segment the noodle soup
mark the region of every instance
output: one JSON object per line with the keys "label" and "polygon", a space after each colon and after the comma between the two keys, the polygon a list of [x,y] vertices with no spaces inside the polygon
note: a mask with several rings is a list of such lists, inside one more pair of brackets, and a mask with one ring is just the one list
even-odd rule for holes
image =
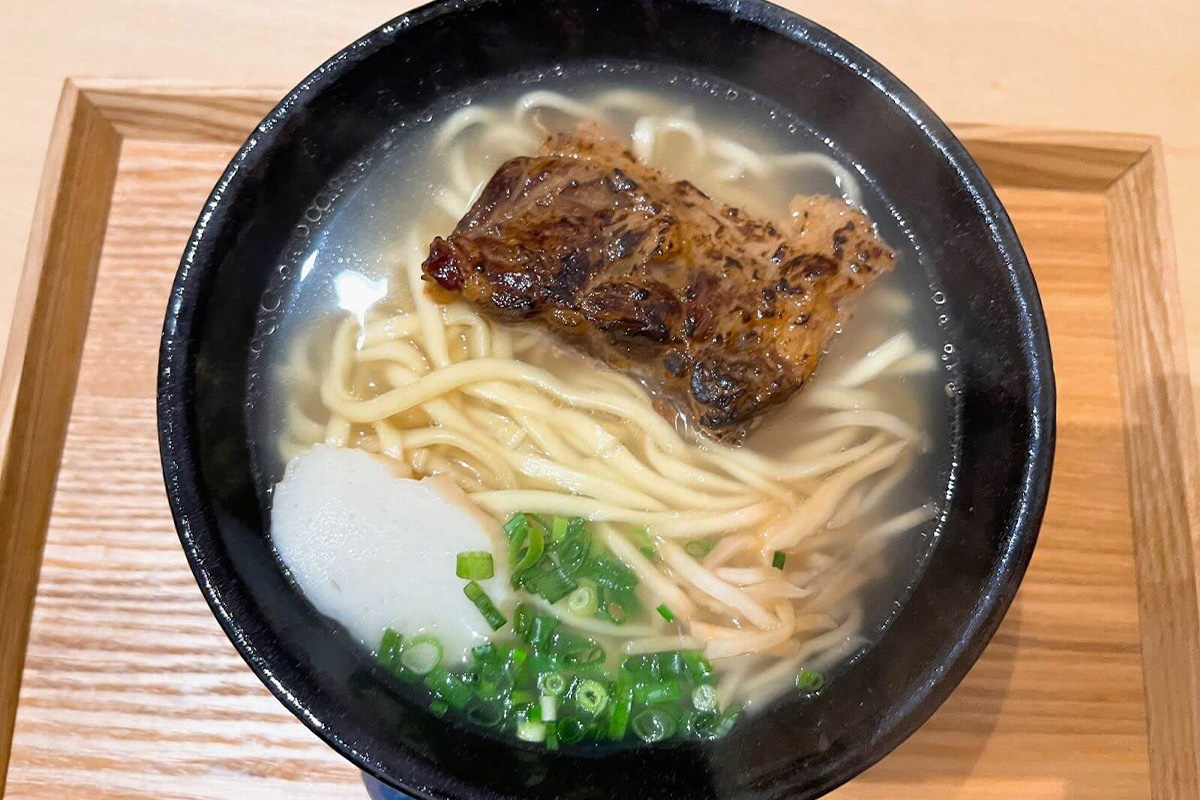
{"label": "noodle soup", "polygon": [[[331,184],[298,228],[292,253],[259,320],[250,408],[264,504],[274,504],[272,536],[283,564],[315,607],[340,623],[439,713],[455,713],[479,726],[553,747],[608,741],[714,737],[784,692],[812,692],[837,679],[837,665],[868,646],[902,602],[936,533],[939,508],[952,487],[955,404],[952,346],[942,339],[939,298],[899,218],[862,173],[799,120],[767,100],[709,79],[632,65],[596,65],[488,83],[404,121]],[[644,162],[724,203],[782,223],[795,195],[833,195],[868,213],[897,255],[897,270],[866,290],[805,388],[766,417],[741,446],[713,443],[678,417],[665,418],[653,388],[582,355],[536,326],[499,324],[463,303],[438,304],[422,289],[421,266],[433,237],[448,234],[504,160],[536,152],[547,133],[599,122]]]}

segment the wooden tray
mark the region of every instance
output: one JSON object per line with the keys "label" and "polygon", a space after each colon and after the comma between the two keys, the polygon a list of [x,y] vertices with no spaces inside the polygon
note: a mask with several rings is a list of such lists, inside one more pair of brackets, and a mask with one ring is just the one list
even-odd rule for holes
{"label": "wooden tray", "polygon": [[[129,83],[68,83],[63,94],[42,187],[13,333],[0,376],[0,636],[0,767],[10,800],[150,798],[364,798],[357,773],[286,712],[244,666],[201,600],[174,533],[160,474],[155,425],[155,370],[163,308],[183,244],[213,182],[237,146],[281,91],[185,88]],[[891,756],[834,794],[838,798],[992,798],[996,799],[1200,798],[1200,623],[1194,570],[1196,439],[1161,155],[1156,140],[1138,136],[1021,130],[965,125],[956,129],[1000,190],[1034,265],[1050,324],[1059,390],[1058,457],[1042,537],[1017,601],[982,659],[935,717]]]}

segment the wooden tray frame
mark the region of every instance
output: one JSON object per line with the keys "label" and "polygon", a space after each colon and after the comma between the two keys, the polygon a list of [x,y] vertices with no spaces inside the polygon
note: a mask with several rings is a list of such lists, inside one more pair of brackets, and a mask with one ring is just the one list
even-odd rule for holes
{"label": "wooden tray frame", "polygon": [[[1034,130],[962,124],[954,128],[994,183],[1024,187],[1102,193],[1106,204],[1124,434],[1129,473],[1153,797],[1189,800],[1200,797],[1200,615],[1195,568],[1200,531],[1196,498],[1197,438],[1161,147],[1157,139],[1135,135]],[[277,89],[212,88],[125,81],[67,80],[61,99],[45,167],[0,385],[0,795],[3,791],[36,582],[122,141],[138,139],[240,143],[282,93]]]}

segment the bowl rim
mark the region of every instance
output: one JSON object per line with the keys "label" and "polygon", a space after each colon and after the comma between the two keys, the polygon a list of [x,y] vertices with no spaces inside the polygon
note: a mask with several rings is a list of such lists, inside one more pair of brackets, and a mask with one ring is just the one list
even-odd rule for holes
{"label": "bowl rim", "polygon": [[[1006,527],[1014,531],[962,640],[948,651],[937,679],[915,688],[887,719],[879,737],[850,761],[849,769],[832,776],[817,788],[818,794],[833,790],[878,762],[923,725],[952,692],[985,649],[1012,602],[1032,555],[1047,500],[1055,449],[1056,391],[1050,342],[1041,300],[1027,257],[1005,209],[977,163],[947,125],[901,80],[863,51],[818,23],[765,0],[674,0],[717,10],[820,53],[874,86],[905,114],[950,164],[986,222],[1006,268],[1013,293],[1024,311],[1020,320],[1022,347],[1034,369],[1025,406],[1031,420],[1030,445],[1015,505],[1018,517]],[[163,326],[157,384],[157,418],[163,474],[173,519],[191,570],[212,613],[244,661],[277,699],[315,734],[363,772],[416,797],[438,800],[453,796],[445,790],[465,788],[436,768],[413,765],[415,772],[395,777],[314,715],[305,700],[292,693],[256,648],[225,602],[199,553],[197,526],[203,527],[204,498],[193,489],[200,485],[188,414],[193,392],[189,348],[200,287],[211,279],[212,265],[204,261],[207,231],[223,223],[225,197],[238,190],[243,167],[269,148],[280,122],[304,109],[310,100],[363,58],[388,45],[400,33],[450,13],[516,0],[433,0],[385,22],[332,55],[288,92],[250,133],[206,199],[202,213],[189,236],[172,288]]]}

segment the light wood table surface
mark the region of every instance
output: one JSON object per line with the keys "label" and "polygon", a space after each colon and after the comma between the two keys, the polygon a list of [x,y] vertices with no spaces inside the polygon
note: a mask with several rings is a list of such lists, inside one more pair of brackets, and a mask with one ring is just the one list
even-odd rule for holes
{"label": "light wood table surface", "polygon": [[[833,29],[878,59],[912,87],[947,121],[1149,133],[1164,139],[1193,377],[1200,374],[1200,236],[1200,131],[1200,2],[1193,0],[1010,0],[999,4],[962,0],[786,0],[786,5]],[[0,0],[0,179],[0,353],[4,344],[60,84],[66,76],[133,77],[232,85],[291,86],[337,49],[381,22],[417,4],[409,0]]]}

